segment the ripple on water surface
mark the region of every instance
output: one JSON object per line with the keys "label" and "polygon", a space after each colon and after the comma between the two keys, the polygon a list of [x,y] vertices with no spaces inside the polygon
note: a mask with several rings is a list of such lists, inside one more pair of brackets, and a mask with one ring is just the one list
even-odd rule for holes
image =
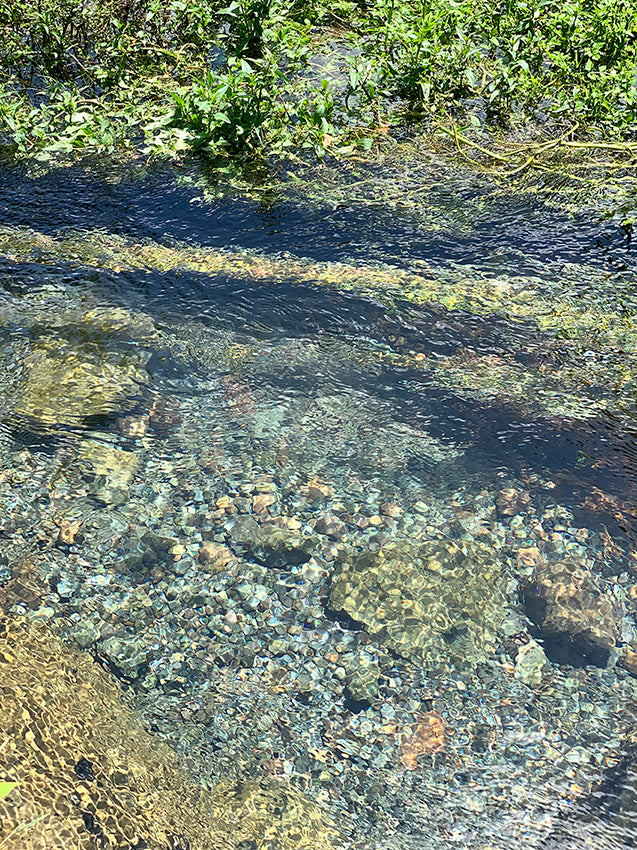
{"label": "ripple on water surface", "polygon": [[[48,734],[38,739],[42,762],[58,764],[59,787],[82,787],[70,808],[41,791],[1,802],[11,824],[44,818],[32,846],[52,841],[47,813],[54,808],[79,839],[152,836],[173,846],[430,848],[629,847],[634,823],[634,716],[637,664],[635,349],[633,283],[622,233],[518,197],[514,201],[481,180],[464,181],[439,169],[420,176],[431,187],[426,203],[400,206],[375,197],[363,204],[352,175],[345,172],[338,196],[291,180],[261,193],[207,197],[195,170],[176,176],[164,167],[144,174],[80,168],[34,175],[7,168],[0,190],[0,605],[13,625],[2,638],[9,658],[15,634],[30,633],[20,618],[40,622],[89,653],[125,687],[147,730],[177,749],[194,780],[213,790],[197,804],[223,824],[224,836],[200,835],[179,809],[162,834],[136,806],[146,792],[131,784],[127,824],[101,816],[96,775],[76,765],[100,764],[102,789],[124,780],[113,751],[77,738],[77,759],[57,759]],[[26,787],[34,756],[7,727],[13,746],[0,749],[2,771]],[[37,732],[41,707],[31,712]]]}

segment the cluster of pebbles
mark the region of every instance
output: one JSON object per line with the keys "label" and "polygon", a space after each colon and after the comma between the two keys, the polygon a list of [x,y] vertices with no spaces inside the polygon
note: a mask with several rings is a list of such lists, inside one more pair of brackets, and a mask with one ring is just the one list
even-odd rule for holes
{"label": "cluster of pebbles", "polygon": [[[248,377],[256,355],[224,338],[225,362],[211,342],[210,361],[223,365],[200,380],[196,393],[170,394],[158,378],[149,391],[160,342],[178,351],[180,342],[162,339],[147,321],[143,344],[128,345],[126,316],[103,317],[86,331],[104,337],[84,350],[66,333],[64,358],[50,341],[34,342],[12,387],[16,397],[0,449],[0,603],[5,611],[37,621],[90,654],[119,680],[143,723],[183,755],[192,775],[204,783],[262,777],[290,783],[327,811],[355,847],[385,848],[530,847],[551,831],[555,818],[585,796],[622,755],[622,742],[633,725],[637,693],[637,591],[630,558],[602,529],[583,528],[552,496],[553,482],[535,474],[521,482],[504,471],[462,481],[464,449],[437,441],[415,427],[392,421],[388,405],[373,412],[372,399],[323,388],[305,398],[281,397]],[[296,342],[284,349],[288,365],[312,359],[317,369],[324,352]],[[282,354],[263,347],[261,365]],[[104,355],[115,336],[120,348]]]}
{"label": "cluster of pebbles", "polygon": [[[237,457],[217,457],[219,470],[213,475],[184,451],[177,459],[149,438],[123,500],[98,501],[87,478],[60,469],[59,457],[25,450],[14,452],[1,477],[4,607],[39,621],[81,646],[122,680],[144,723],[188,757],[193,772],[203,780],[268,776],[291,781],[337,818],[346,834],[363,846],[510,846],[546,832],[559,809],[584,795],[620,754],[622,740],[631,724],[637,682],[628,671],[637,591],[626,571],[603,578],[609,555],[599,534],[573,526],[568,510],[550,502],[550,490],[539,483],[533,495],[520,482],[502,479],[499,491],[459,489],[443,498],[423,489],[417,501],[402,502],[394,490],[352,475],[343,484],[251,467],[241,475]],[[195,428],[198,412],[182,404],[171,442]],[[440,719],[442,743],[417,734],[425,716]],[[560,663],[547,657],[546,644],[568,641],[573,655]],[[553,619],[547,623],[524,599],[541,591]]]}

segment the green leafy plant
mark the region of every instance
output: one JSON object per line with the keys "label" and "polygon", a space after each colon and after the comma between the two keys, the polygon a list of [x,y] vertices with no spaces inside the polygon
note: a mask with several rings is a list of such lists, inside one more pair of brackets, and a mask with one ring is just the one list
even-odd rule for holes
{"label": "green leafy plant", "polygon": [[[47,158],[84,150],[108,152],[133,144],[152,156],[179,156],[189,151],[243,161],[310,150],[320,158],[329,150],[345,152],[373,146],[374,139],[392,124],[408,125],[427,116],[448,125],[458,120],[480,128],[540,120],[562,126],[565,115],[583,139],[598,134],[624,141],[634,138],[637,127],[637,0],[293,0],[105,0],[101,3],[72,0],[0,0],[0,142],[10,145],[17,154]],[[334,82],[311,69],[313,54],[329,53],[334,36],[342,43],[343,57]]]}

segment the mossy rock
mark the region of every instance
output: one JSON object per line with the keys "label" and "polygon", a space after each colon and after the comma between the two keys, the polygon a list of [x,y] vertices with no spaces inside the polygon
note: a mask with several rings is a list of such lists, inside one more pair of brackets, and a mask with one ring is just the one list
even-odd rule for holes
{"label": "mossy rock", "polygon": [[[99,848],[162,850],[236,850],[248,846],[268,850],[332,850],[342,843],[337,832],[318,807],[288,784],[274,781],[221,782],[211,791],[205,790],[188,775],[177,754],[159,739],[143,730],[134,712],[123,703],[118,684],[87,655],[68,647],[46,630],[19,619],[0,619],[0,779],[19,783],[0,804],[0,840],[3,850],[95,850]],[[29,828],[13,832],[28,823]]]}
{"label": "mossy rock", "polygon": [[494,651],[499,627],[506,614],[506,579],[496,552],[476,542],[456,543],[447,540],[423,544],[386,547],[376,554],[366,553],[344,566],[331,586],[330,608],[345,613],[360,623],[384,645],[405,657],[429,662],[460,661],[479,662]]}
{"label": "mossy rock", "polygon": [[58,426],[81,426],[90,418],[109,417],[136,406],[149,379],[144,367],[149,355],[141,349],[129,347],[119,351],[105,340],[80,343],[60,337],[40,338],[32,347],[23,365],[24,374],[18,400],[13,410],[13,416],[33,427],[46,429]]}

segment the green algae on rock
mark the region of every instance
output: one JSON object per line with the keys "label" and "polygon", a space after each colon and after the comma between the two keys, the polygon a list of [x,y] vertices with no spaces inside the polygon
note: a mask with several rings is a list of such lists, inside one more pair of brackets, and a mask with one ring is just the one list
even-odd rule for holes
{"label": "green algae on rock", "polygon": [[407,658],[434,664],[443,663],[448,659],[473,663],[481,661],[494,651],[499,627],[506,614],[506,582],[501,563],[494,551],[477,542],[438,541],[424,544],[382,548],[377,554],[366,553],[344,566],[332,585],[329,604],[334,611],[343,611],[360,623],[383,644]]}
{"label": "green algae on rock", "polygon": [[[18,784],[11,796],[0,801],[0,841],[4,850],[91,850],[97,846],[124,848],[144,846],[155,849],[186,847],[196,850],[238,850],[248,844],[267,850],[333,850],[342,843],[337,830],[314,803],[286,783],[273,781],[224,781],[208,791],[190,778],[176,753],[161,740],[143,730],[134,712],[124,704],[118,684],[87,655],[71,649],[43,628],[34,627],[21,619],[0,618],[0,691],[2,695],[0,766],[3,775]],[[14,830],[33,821],[32,827],[18,833]]]}
{"label": "green algae on rock", "polygon": [[58,426],[80,426],[92,417],[111,416],[136,404],[148,379],[143,365],[148,356],[135,347],[126,351],[109,350],[93,341],[84,345],[60,338],[40,338],[32,347],[24,362],[24,374],[18,400],[13,410],[13,416],[35,427],[48,428]]}

